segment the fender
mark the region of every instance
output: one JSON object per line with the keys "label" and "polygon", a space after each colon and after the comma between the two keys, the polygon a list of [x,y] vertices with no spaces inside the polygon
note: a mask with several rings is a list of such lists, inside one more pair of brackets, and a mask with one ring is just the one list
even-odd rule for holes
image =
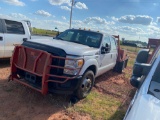
{"label": "fender", "polygon": [[87,60],[86,60],[79,74],[79,75],[83,75],[84,73],[87,69],[88,68],[93,65],[96,67],[95,76],[96,76],[98,68],[98,63],[96,59],[89,59]]}

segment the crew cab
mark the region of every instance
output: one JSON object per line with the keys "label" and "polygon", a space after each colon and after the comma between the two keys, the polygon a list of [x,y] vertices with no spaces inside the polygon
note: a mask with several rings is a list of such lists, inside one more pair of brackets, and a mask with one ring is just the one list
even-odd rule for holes
{"label": "crew cab", "polygon": [[18,44],[22,44],[23,42],[24,41],[29,40],[31,37],[30,31],[28,25],[29,27],[29,21],[19,21],[15,20],[7,19],[0,18],[0,58],[10,58],[12,55],[14,48],[15,45]]}
{"label": "crew cab", "polygon": [[160,116],[159,111],[160,113],[160,40],[156,39],[149,39],[148,46],[155,46],[152,49],[152,54],[150,54],[151,51],[148,49],[144,49],[140,50],[135,61],[135,63],[133,69],[133,73],[130,81],[132,86],[136,88],[137,88],[137,90],[131,102],[124,118],[124,120],[159,120]]}
{"label": "crew cab", "polygon": [[[48,92],[52,92],[68,94],[74,94],[80,99],[86,97],[91,90],[93,86],[96,77],[112,69],[116,66],[118,54],[118,48],[117,43],[115,39],[112,35],[105,34],[88,30],[74,29],[68,29],[54,38],[53,40],[49,39],[42,39],[30,40],[23,42],[22,46],[17,46],[14,51],[11,64],[12,64],[11,71],[11,75],[10,79],[30,87],[44,94]],[[122,70],[127,63],[123,61],[117,63],[124,63],[125,65],[120,65]],[[127,58],[125,61],[129,60]]]}

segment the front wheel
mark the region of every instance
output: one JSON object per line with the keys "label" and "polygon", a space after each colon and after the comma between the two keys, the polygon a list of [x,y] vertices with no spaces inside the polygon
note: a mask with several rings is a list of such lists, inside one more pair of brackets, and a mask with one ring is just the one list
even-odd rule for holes
{"label": "front wheel", "polygon": [[82,99],[86,97],[90,92],[93,86],[95,78],[94,75],[93,71],[89,70],[87,71],[86,71],[82,78],[79,86],[76,92],[76,96],[80,99]]}

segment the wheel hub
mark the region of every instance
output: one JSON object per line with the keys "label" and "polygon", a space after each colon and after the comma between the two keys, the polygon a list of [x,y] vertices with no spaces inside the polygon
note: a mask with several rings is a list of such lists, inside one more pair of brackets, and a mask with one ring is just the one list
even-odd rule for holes
{"label": "wheel hub", "polygon": [[84,93],[86,93],[90,90],[91,86],[92,82],[91,84],[91,79],[88,78],[84,79],[84,80],[81,87]]}

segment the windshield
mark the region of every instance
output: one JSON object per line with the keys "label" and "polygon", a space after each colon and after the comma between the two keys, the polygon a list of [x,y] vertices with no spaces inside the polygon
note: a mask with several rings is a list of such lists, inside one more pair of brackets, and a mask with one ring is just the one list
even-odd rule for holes
{"label": "windshield", "polygon": [[101,42],[102,36],[102,34],[100,33],[90,31],[78,30],[67,30],[65,31],[56,37],[58,39],[70,42],[74,42],[80,44],[86,45],[90,47],[100,48],[99,47]]}

